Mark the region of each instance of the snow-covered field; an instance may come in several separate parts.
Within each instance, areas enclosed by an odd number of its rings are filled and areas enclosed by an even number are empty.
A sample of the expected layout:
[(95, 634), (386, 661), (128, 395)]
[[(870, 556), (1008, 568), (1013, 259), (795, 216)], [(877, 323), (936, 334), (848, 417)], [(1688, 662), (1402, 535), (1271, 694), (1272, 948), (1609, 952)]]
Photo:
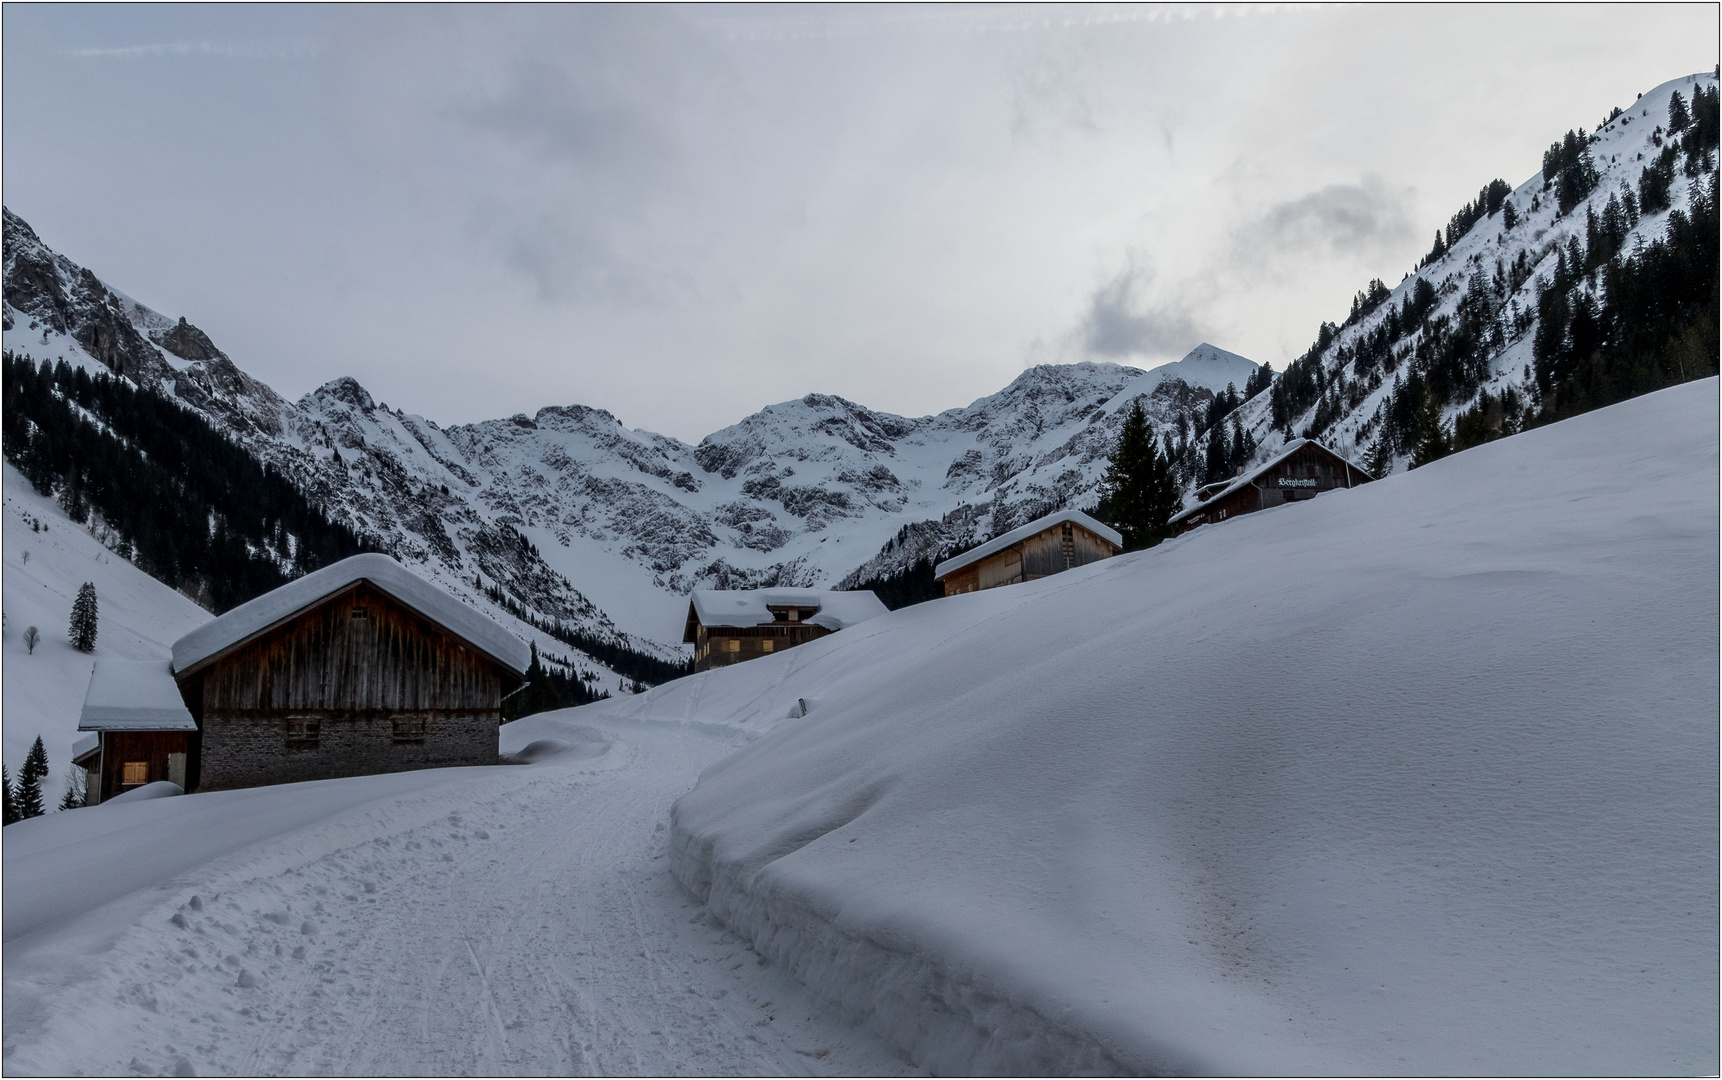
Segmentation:
[(704, 912), (666, 871), (667, 808), (708, 762), (735, 749), (737, 734), (615, 722), (577, 723), (561, 712), (505, 727), (504, 750), (554, 737), (564, 753), (528, 766), (434, 770), (189, 796), (52, 814), (5, 829), (4, 1069), (5, 1075), (348, 1074), (900, 1075), (914, 1070), (874, 1037), (820, 1011), (807, 990)]
[(1256, 514), (1047, 580), (907, 608), (783, 654), (504, 728), (505, 752), (540, 743), (533, 765), (419, 772), (198, 795), (51, 814), (4, 830), (4, 1071), (8, 1073), (898, 1073), (906, 1071), (1344, 1073), (1714, 1073), (1718, 1066), (1718, 382), (1712, 378), (1497, 442), (1375, 484)]
[(672, 869), (720, 918), (852, 1016), (934, 1071), (1314, 1073), (1715, 1073), (1718, 1067), (1718, 382), (1711, 378), (1478, 448), (1406, 475), (1198, 530), (1162, 546), (1040, 581), (904, 609), (801, 649), (588, 708), (586, 714), (739, 726), (763, 737), (709, 770), (673, 810)]

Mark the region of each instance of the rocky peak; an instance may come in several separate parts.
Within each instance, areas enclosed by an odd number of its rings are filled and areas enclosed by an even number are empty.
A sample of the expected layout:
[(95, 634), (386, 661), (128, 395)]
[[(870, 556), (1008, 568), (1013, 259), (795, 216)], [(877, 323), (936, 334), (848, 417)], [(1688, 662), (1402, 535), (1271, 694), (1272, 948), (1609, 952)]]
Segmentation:
[(217, 349), (205, 333), (182, 317), (170, 329), (153, 331), (150, 336), (154, 342), (181, 359), (192, 362), (205, 362), (217, 359), (226, 359), (226, 355)]

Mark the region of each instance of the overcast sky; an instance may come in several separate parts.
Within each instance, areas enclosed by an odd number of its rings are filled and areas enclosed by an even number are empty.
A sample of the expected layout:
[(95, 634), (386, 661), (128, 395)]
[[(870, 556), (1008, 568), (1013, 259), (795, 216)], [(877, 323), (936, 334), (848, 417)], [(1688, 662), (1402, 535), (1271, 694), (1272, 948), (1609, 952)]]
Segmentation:
[(1528, 179), (1549, 142), (1663, 81), (1717, 64), (1716, 5), (1294, 8), (1211, 6), (941, 8), (4, 6), (3, 199), (52, 245), (144, 303), (198, 324), (241, 365), (292, 398), (347, 373), (392, 405), (450, 424), (574, 402), (610, 409), (626, 423), (693, 440), (766, 404), (820, 390), (911, 416), (959, 405), (1000, 388), (1028, 364), (1096, 359), (1146, 366), (1175, 359), (1203, 340), (1283, 368), (1373, 275), (1396, 284), (1449, 216), (1491, 178)]

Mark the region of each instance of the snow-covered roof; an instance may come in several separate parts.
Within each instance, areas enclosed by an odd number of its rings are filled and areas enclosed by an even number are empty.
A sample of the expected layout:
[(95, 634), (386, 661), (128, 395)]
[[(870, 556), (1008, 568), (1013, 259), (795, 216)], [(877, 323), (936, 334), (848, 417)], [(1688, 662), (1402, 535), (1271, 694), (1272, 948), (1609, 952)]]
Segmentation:
[(522, 677), (531, 661), (528, 646), (492, 619), (415, 574), (385, 554), (369, 553), (354, 556), (306, 575), (235, 608), (179, 639), (173, 646), (173, 672), (182, 675), (363, 580)]
[(72, 743), (72, 760), (74, 765), (79, 764), (79, 760), (99, 749), (100, 745), (100, 733), (93, 732), (79, 737)]
[(196, 724), (184, 703), (168, 662), (163, 660), (146, 661), (101, 659), (96, 661), (80, 716), (78, 730), (86, 731), (196, 731)]
[[(1170, 518), (1168, 524), (1174, 524), (1201, 510), (1205, 507), (1251, 484), (1263, 474), (1269, 471), (1306, 446), (1313, 446), (1347, 465), (1366, 481), (1375, 479), (1370, 473), (1318, 441), (1299, 438), (1288, 442), (1278, 454), (1253, 470), (1237, 478), (1196, 505), (1184, 510)], [(1217, 485), (1205, 485), (1210, 488)]]
[(1120, 533), (1079, 510), (1062, 510), (1037, 519), (1001, 535), (975, 548), (938, 564), (934, 572), (935, 579), (941, 579), (949, 574), (1055, 526), (1067, 522), (1077, 524), (1122, 549), (1123, 539)]
[(789, 607), (818, 610), (816, 614), (800, 621), (832, 630), (840, 630), (887, 612), (887, 608), (871, 590), (841, 591), (786, 588), (766, 588), (751, 590), (694, 590), (690, 596), (691, 612), (701, 625), (708, 627), (750, 627), (775, 622), (771, 607)]

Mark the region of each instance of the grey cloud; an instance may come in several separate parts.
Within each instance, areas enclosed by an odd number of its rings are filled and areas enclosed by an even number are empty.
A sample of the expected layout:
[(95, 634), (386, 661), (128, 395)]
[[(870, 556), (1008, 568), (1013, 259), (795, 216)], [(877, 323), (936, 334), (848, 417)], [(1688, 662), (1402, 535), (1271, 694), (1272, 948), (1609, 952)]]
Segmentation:
[(1153, 279), (1152, 271), (1134, 258), (1130, 267), (1097, 289), (1090, 299), (1089, 308), (1077, 331), (1082, 349), (1087, 354), (1112, 359), (1136, 356), (1179, 356), (1209, 335), (1188, 308), (1182, 305), (1148, 299), (1144, 295)]
[(699, 186), (711, 177), (690, 163), (691, 146), (710, 110), (702, 96), (726, 85), (725, 59), (700, 46), (677, 15), (660, 9), (551, 7), (429, 11), (416, 21), (412, 40), (399, 44), (397, 21), (360, 13), (345, 24), (346, 70), (357, 84), (347, 99), (366, 103), (359, 143), (392, 148), (378, 157), (409, 175), (415, 189), (427, 175), (465, 212), (467, 224), (503, 265), (529, 283), (541, 301), (632, 306), (678, 294), (677, 256), (700, 232)]
[(1378, 176), (1365, 176), (1359, 184), (1332, 184), (1297, 198), (1278, 203), (1237, 233), (1236, 241), (1246, 256), (1267, 249), (1273, 253), (1306, 256), (1312, 254), (1367, 254), (1393, 247), (1410, 237), (1414, 228), (1411, 210), (1414, 191), (1408, 188), (1389, 188)]

